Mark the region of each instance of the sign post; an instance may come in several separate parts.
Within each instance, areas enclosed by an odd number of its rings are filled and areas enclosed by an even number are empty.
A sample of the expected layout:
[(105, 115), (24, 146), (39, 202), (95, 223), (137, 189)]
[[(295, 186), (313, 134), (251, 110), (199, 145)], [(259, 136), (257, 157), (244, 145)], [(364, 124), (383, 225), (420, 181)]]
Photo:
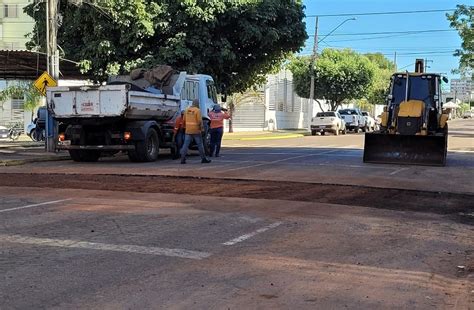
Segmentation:
[[(52, 117), (48, 102), (46, 102), (47, 109), (46, 124), (46, 129), (45, 127), (46, 135), (46, 150), (49, 152), (55, 152), (55, 140), (54, 136), (55, 128), (55, 123)], [(56, 80), (51, 77), (48, 72), (44, 72), (33, 84), (36, 89), (44, 96), (46, 96), (47, 87), (54, 87), (58, 85)]]

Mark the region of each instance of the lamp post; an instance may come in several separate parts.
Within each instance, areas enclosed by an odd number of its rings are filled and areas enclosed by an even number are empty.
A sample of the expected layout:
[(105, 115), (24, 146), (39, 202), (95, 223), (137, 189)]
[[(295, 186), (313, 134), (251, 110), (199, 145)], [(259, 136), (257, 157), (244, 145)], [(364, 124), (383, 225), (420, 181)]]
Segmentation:
[(320, 17), (316, 16), (315, 29), (314, 41), (313, 50), (310, 67), (311, 78), (310, 87), (310, 97), (308, 111), (308, 127), (311, 132), (311, 123), (313, 111), (314, 91), (315, 76), (314, 75), (315, 68), (315, 64), (317, 56), (318, 44), (323, 41), (329, 36), (333, 33), (344, 24), (349, 21), (355, 21), (357, 18), (348, 18), (342, 22), (322, 38), (318, 41), (318, 36), (319, 18)]

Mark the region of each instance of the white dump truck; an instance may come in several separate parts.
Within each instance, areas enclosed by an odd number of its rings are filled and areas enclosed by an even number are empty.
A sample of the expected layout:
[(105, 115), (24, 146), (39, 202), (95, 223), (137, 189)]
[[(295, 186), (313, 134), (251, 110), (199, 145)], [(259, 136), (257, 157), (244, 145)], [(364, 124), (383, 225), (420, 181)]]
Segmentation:
[(57, 124), (58, 133), (56, 148), (69, 151), (71, 158), (76, 161), (97, 161), (101, 155), (113, 154), (120, 151), (127, 152), (130, 160), (138, 162), (148, 162), (157, 160), (159, 148), (171, 148), (173, 154), (177, 152), (173, 137), (174, 118), (192, 103), (193, 99), (199, 99), (201, 112), (206, 129), (204, 135), (205, 146), (208, 146), (208, 113), (217, 102), (217, 91), (211, 76), (199, 74), (190, 75), (185, 72), (177, 72), (166, 66), (162, 66), (151, 70), (135, 70), (129, 75), (111, 77), (106, 85), (97, 86), (53, 87), (47, 89), (47, 103)]

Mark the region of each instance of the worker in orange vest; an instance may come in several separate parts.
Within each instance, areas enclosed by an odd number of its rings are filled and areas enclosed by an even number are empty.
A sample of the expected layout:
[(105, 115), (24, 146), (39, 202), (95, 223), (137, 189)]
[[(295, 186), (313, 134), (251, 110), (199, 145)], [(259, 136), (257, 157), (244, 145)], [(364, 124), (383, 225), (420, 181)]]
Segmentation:
[(209, 113), (209, 117), (211, 121), (210, 126), (210, 133), (211, 137), (210, 146), (210, 156), (216, 155), (214, 157), (219, 157), (220, 155), (221, 143), (223, 135), (224, 119), (230, 119), (230, 115), (222, 111), (221, 105), (214, 105), (213, 110)]
[(178, 152), (178, 154), (183, 145), (184, 141), (185, 133), (184, 120), (183, 118), (184, 114), (184, 110), (182, 110), (175, 120), (175, 123), (173, 131), (174, 135), (174, 141), (175, 141)]
[(212, 160), (207, 159), (205, 155), (202, 137), (202, 131), (204, 130), (202, 118), (201, 113), (199, 107), (199, 99), (194, 99), (191, 107), (187, 108), (184, 114), (183, 122), (185, 129), (185, 137), (183, 145), (181, 149), (181, 164), (186, 164), (186, 155), (190, 144), (194, 140), (197, 145), (201, 158), (201, 163), (210, 163)]

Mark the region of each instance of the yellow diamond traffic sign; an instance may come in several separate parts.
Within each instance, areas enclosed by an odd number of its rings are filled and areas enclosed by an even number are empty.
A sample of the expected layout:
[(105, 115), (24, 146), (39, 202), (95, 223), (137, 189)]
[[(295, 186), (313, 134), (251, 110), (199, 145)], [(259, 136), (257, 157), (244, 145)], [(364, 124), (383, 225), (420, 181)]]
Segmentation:
[(52, 78), (48, 73), (49, 72), (44, 72), (34, 83), (35, 88), (44, 96), (46, 95), (46, 88), (49, 87), (53, 87), (57, 86), (57, 81)]

